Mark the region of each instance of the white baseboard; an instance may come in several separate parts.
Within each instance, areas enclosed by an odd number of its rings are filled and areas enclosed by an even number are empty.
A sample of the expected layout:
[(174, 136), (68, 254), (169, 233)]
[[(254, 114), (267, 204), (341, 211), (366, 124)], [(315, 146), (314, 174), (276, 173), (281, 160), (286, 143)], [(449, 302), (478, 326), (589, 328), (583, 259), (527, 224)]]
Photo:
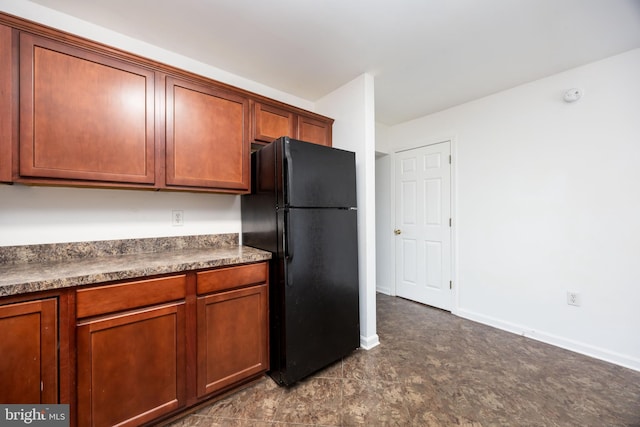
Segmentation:
[(376, 292), (391, 296), (392, 296), (391, 288), (387, 287), (377, 287), (376, 290)]
[(462, 309), (458, 309), (455, 314), (463, 318), (474, 321), (506, 331), (549, 344), (568, 350), (588, 356), (608, 362), (628, 368), (636, 371), (640, 371), (640, 360), (632, 357), (607, 350), (544, 332), (532, 330), (522, 325), (516, 324)]
[(360, 338), (360, 347), (366, 350), (369, 350), (379, 345), (380, 344), (379, 340), (379, 336), (376, 334), (371, 336), (367, 337), (361, 335)]

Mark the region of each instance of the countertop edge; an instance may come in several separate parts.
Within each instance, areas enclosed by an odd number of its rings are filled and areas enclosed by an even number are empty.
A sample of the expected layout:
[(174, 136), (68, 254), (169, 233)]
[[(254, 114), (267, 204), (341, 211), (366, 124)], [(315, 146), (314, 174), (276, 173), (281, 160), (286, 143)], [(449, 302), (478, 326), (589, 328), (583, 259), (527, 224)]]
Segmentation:
[(136, 278), (146, 278), (152, 276), (265, 261), (271, 259), (271, 253), (250, 247), (235, 245), (216, 248), (205, 248), (190, 250), (172, 251), (91, 258), (52, 263), (33, 263), (0, 265), (0, 297), (14, 296), (36, 292), (56, 290)]

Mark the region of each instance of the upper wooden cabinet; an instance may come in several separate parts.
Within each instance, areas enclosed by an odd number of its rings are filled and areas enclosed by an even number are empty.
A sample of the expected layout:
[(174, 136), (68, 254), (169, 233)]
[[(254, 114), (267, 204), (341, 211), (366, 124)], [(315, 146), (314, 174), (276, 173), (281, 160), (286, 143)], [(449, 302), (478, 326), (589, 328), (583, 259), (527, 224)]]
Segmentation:
[(295, 118), (293, 112), (266, 104), (255, 102), (253, 105), (254, 140), (268, 143), (282, 136), (288, 136), (293, 137), (295, 134)]
[(249, 191), (251, 143), (262, 145), (284, 136), (330, 146), (332, 119), (129, 53), (12, 16), (0, 13), (0, 164), (0, 182), (76, 186), (183, 190), (243, 194)]
[(22, 33), (20, 39), (20, 175), (29, 177), (154, 184), (154, 150), (155, 146), (154, 123), (154, 72), (148, 69), (34, 35)]
[(193, 187), (210, 187), (241, 191), (249, 190), (250, 175), (249, 164), (250, 159), (249, 122), (249, 100), (243, 96), (211, 86), (168, 77), (166, 83), (166, 185)]
[(12, 28), (0, 24), (0, 131), (0, 182), (10, 182), (12, 178), (12, 146), (14, 117), (18, 117), (14, 114), (14, 104), (12, 85)]
[(331, 146), (332, 144), (332, 121), (327, 121), (321, 120), (307, 116), (299, 115), (297, 122), (297, 131), (296, 138), (300, 140), (315, 143), (320, 145)]
[(281, 136), (287, 136), (297, 139), (322, 145), (332, 146), (332, 126), (333, 120), (322, 116), (299, 113), (297, 110), (277, 107), (256, 101), (253, 105), (252, 113), (253, 117), (253, 140), (260, 142), (269, 143)]

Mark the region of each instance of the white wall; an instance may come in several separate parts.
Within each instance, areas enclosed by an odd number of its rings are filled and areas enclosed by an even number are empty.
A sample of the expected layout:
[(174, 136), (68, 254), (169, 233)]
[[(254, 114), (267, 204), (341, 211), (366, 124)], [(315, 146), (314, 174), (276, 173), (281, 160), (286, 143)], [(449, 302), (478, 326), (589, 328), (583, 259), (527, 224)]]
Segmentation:
[(360, 317), (361, 347), (369, 349), (379, 344), (376, 328), (376, 303), (375, 299), (376, 283), (375, 209), (375, 121), (374, 84), (372, 75), (363, 74), (319, 100), (316, 105), (318, 111), (335, 119), (333, 130), (333, 147), (352, 151), (356, 153), (356, 165), (358, 216), (359, 277), (360, 283)]
[[(46, 243), (175, 236), (227, 233), (239, 233), (241, 226), (239, 219), (240, 200), (238, 196), (188, 193), (172, 193), (151, 191), (41, 187), (0, 185), (0, 246)], [(182, 210), (184, 214), (184, 226), (171, 226), (171, 210)]]
[(376, 209), (376, 290), (387, 295), (395, 295), (394, 276), (394, 266), (393, 262), (395, 258), (393, 232), (393, 224), (391, 197), (391, 182), (389, 178), (391, 174), (391, 163), (389, 133), (389, 127), (380, 123), (376, 123), (376, 140), (375, 179), (376, 197), (375, 201)]
[(385, 154), (390, 154), (391, 146), (389, 138), (389, 126), (381, 123), (375, 123), (376, 134), (375, 149), (378, 156)]
[[(0, 246), (41, 243), (101, 240), (111, 239), (221, 233), (239, 233), (241, 228), (239, 196), (166, 192), (150, 192), (135, 190), (117, 190), (8, 186), (0, 184)], [(313, 110), (313, 103), (229, 73), (214, 67), (140, 41), (24, 0), (0, 1), (1, 11), (50, 26), (220, 81), (306, 109)], [(172, 209), (184, 210), (185, 223), (184, 227), (172, 227), (170, 219)]]
[(391, 181), (389, 178), (391, 175), (391, 156), (377, 154), (375, 162), (376, 204), (376, 290), (387, 295), (395, 295), (395, 272), (393, 263), (395, 259), (391, 194)]
[[(455, 138), (457, 145), (454, 162), (456, 169), (457, 213), (453, 220), (458, 252), (456, 278), (458, 306), (453, 309), (455, 314), (640, 370), (640, 271), (638, 264), (640, 247), (640, 48), (632, 51), (562, 73), (390, 128), (389, 135), (394, 149), (418, 146), (427, 140)], [(585, 95), (578, 103), (569, 104), (562, 101), (563, 91), (573, 87), (583, 88)], [(568, 306), (566, 302), (566, 291), (580, 292), (581, 307)]]

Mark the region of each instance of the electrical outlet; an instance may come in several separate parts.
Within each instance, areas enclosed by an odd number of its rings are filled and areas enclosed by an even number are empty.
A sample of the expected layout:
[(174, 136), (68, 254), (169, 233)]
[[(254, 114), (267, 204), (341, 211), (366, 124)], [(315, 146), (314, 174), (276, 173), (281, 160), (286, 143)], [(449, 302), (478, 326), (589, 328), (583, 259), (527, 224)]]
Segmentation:
[(182, 210), (173, 210), (172, 213), (172, 226), (183, 226), (184, 224), (184, 211)]
[(567, 304), (570, 305), (576, 306), (580, 306), (580, 294), (576, 292), (567, 292)]

